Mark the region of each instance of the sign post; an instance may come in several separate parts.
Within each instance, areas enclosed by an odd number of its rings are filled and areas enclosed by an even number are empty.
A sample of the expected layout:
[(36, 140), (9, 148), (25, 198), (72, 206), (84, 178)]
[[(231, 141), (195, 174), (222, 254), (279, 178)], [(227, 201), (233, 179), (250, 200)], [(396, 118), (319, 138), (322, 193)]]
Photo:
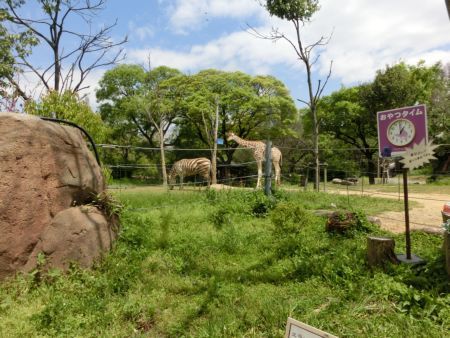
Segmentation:
[(408, 194), (408, 169), (413, 169), (419, 167), (433, 158), (433, 151), (436, 146), (432, 146), (432, 142), (428, 144), (427, 118), (425, 105), (412, 106), (383, 111), (377, 113), (377, 121), (379, 152), (382, 157), (404, 157), (400, 162), (404, 164), (402, 169), (403, 177), (404, 200), (405, 216), (405, 231), (406, 255), (397, 255), (399, 261), (408, 263), (417, 264), (423, 262), (420, 258), (411, 254), (411, 245)]
[(408, 192), (408, 187), (407, 174), (408, 170), (407, 168), (403, 168), (402, 170), (403, 174), (403, 181), (404, 199), (405, 221), (405, 232), (406, 254), (406, 259), (410, 260), (412, 259), (411, 254), (411, 247), (410, 232), (409, 213)]

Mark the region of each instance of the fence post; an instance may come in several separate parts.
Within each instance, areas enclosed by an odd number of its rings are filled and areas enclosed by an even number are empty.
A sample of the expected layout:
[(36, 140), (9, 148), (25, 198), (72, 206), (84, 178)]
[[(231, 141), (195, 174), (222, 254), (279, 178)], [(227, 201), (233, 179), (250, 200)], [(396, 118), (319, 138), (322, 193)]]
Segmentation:
[(265, 195), (270, 197), (271, 193), (271, 171), (272, 167), (271, 154), (272, 145), (271, 147), (272, 142), (269, 140), (266, 141), (265, 158)]
[(365, 195), (364, 194), (364, 173), (361, 177), (361, 196)]
[(309, 164), (308, 164), (306, 172), (305, 183), (304, 187), (304, 191), (308, 190), (307, 189), (309, 174)]

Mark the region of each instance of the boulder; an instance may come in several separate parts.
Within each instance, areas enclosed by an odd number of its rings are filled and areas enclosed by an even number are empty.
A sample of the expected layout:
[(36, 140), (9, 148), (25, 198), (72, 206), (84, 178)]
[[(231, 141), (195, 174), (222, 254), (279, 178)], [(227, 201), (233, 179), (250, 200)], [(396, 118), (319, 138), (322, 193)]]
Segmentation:
[(45, 230), (52, 223), (55, 216), (62, 211), (71, 207), (90, 203), (94, 195), (100, 194), (106, 187), (100, 168), (78, 129), (52, 122), (44, 121), (37, 117), (23, 114), (11, 113), (0, 113), (0, 256), (0, 279), (13, 274), (27, 265), (29, 259)]
[(71, 262), (76, 262), (80, 267), (87, 268), (91, 267), (95, 261), (101, 257), (102, 253), (110, 249), (116, 235), (108, 225), (108, 221), (101, 211), (95, 207), (91, 206), (81, 206), (66, 209), (60, 212), (55, 216), (50, 224), (45, 228), (32, 252), (23, 270), (29, 271), (36, 267), (38, 254), (41, 253), (45, 255), (45, 268), (51, 267), (66, 270), (69, 266)]

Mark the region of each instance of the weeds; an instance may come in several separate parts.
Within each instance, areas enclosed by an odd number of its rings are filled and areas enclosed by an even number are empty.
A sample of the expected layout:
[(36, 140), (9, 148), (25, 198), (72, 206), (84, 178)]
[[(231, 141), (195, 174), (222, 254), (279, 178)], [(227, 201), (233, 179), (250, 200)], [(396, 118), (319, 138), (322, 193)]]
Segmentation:
[[(334, 202), (341, 211), (347, 206), (347, 197), (310, 193), (293, 194), (276, 191), (274, 201), (265, 198), (260, 192), (246, 191), (215, 192), (211, 190), (204, 193), (182, 192), (164, 193), (122, 192), (119, 199), (129, 207), (123, 209), (121, 216), (122, 228), (113, 251), (91, 271), (85, 271), (73, 266), (66, 275), (56, 275), (35, 284), (31, 275), (20, 276), (0, 286), (0, 331), (3, 336), (74, 336), (91, 337), (104, 336), (127, 337), (139, 336), (234, 337), (283, 337), (286, 318), (290, 316), (338, 336), (353, 337), (420, 337), (424, 331), (429, 337), (444, 337), (450, 327), (448, 283), (443, 266), (440, 237), (413, 233), (414, 252), (430, 262), (425, 266), (415, 269), (399, 266), (385, 272), (368, 269), (365, 264), (366, 236), (382, 231), (366, 222), (362, 213), (358, 216), (360, 222), (352, 236), (338, 236), (326, 234), (325, 219), (313, 215), (312, 210), (325, 208)], [(375, 211), (398, 207), (392, 201), (350, 197), (353, 209)], [(403, 245), (402, 236), (397, 236), (398, 247)]]

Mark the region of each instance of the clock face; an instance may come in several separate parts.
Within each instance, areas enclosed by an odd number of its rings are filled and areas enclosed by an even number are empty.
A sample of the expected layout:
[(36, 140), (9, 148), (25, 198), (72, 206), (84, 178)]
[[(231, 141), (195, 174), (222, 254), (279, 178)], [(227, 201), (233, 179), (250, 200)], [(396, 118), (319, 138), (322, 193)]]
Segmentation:
[(410, 121), (405, 119), (399, 119), (394, 121), (388, 126), (387, 131), (387, 137), (390, 143), (396, 146), (403, 146), (407, 145), (413, 141), (415, 134), (415, 128), (414, 124)]

